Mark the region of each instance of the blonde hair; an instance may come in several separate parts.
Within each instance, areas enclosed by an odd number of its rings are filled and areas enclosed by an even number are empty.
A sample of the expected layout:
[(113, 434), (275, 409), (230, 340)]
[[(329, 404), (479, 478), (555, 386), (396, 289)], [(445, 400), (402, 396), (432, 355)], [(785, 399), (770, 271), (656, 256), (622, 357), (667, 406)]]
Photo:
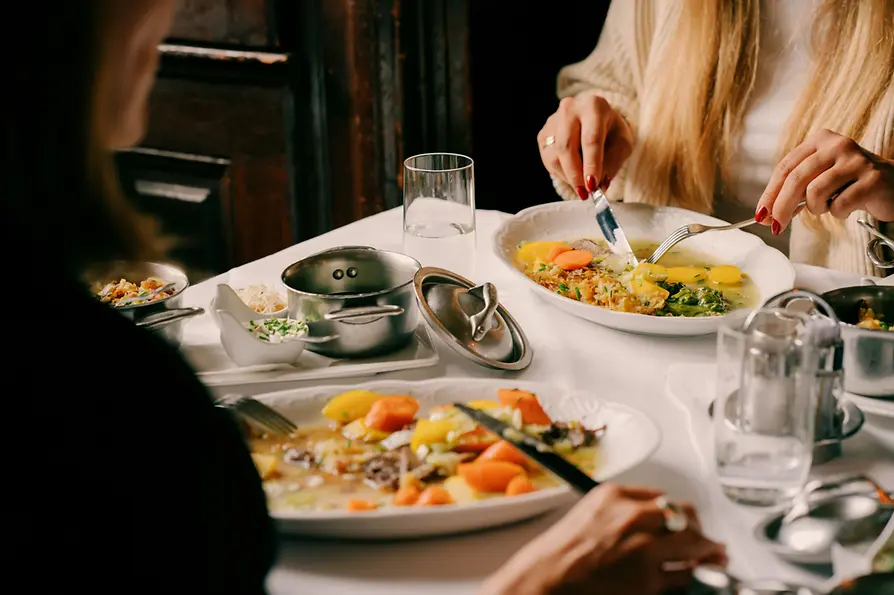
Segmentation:
[[(677, 29), (654, 69), (644, 95), (640, 145), (637, 160), (637, 181), (644, 202), (660, 205), (673, 204), (702, 212), (712, 211), (717, 173), (728, 182), (730, 161), (754, 84), (758, 65), (760, 14), (760, 0), (687, 0), (682, 2)], [(814, 63), (812, 75), (792, 113), (778, 149), (780, 157), (805, 139), (808, 133), (825, 127), (859, 141), (870, 131), (873, 115), (888, 93), (894, 77), (894, 0), (824, 0), (815, 16), (812, 38)]]

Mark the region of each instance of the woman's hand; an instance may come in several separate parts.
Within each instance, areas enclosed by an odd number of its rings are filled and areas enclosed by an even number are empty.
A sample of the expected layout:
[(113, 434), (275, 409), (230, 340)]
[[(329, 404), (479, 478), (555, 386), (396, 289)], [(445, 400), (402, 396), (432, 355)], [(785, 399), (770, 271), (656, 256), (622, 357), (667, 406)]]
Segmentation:
[(894, 163), (864, 149), (851, 139), (828, 130), (822, 130), (808, 136), (805, 141), (790, 151), (778, 164), (758, 204), (755, 217), (758, 222), (771, 226), (773, 233), (777, 235), (788, 226), (802, 201), (806, 201), (806, 208), (816, 216), (828, 212), (838, 219), (845, 219), (855, 210), (864, 210), (880, 221), (894, 221)]
[(548, 118), (537, 138), (543, 163), (550, 174), (566, 182), (575, 189), (583, 201), (588, 197), (588, 191), (594, 191), (599, 187), (605, 190), (632, 152), (634, 140), (632, 130), (624, 118), (593, 90), (562, 99), (556, 112)]
[(701, 563), (726, 564), (725, 548), (702, 535), (698, 519), (691, 506), (681, 505), (688, 517), (688, 527), (676, 533), (665, 529), (665, 513), (655, 500), (663, 494), (659, 491), (603, 484), (588, 494), (556, 525), (520, 551), (484, 585), (481, 595), (553, 595), (581, 593), (599, 593), (603, 595), (650, 595), (690, 585), (692, 568)]

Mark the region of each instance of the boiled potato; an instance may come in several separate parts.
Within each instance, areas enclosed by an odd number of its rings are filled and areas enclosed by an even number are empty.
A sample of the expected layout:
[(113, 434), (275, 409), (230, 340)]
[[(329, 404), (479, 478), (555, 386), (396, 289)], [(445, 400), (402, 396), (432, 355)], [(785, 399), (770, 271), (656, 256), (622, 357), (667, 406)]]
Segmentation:
[(669, 292), (656, 284), (650, 281), (643, 279), (634, 279), (631, 283), (631, 290), (635, 295), (643, 297), (657, 297), (663, 299), (667, 299)]
[(699, 267), (671, 267), (667, 269), (667, 281), (678, 283), (695, 283), (701, 280), (706, 280), (708, 277), (708, 272), (705, 268)]
[(648, 281), (664, 281), (668, 276), (667, 270), (664, 266), (642, 262), (637, 265), (633, 272), (633, 277), (647, 280)]
[(538, 242), (530, 242), (522, 246), (517, 253), (517, 259), (524, 264), (530, 264), (538, 261), (547, 261), (548, 256), (553, 247), (564, 245), (566, 242), (552, 241), (542, 241)]
[(277, 457), (269, 454), (251, 453), (251, 456), (261, 478), (265, 480), (269, 478), (275, 474), (277, 465)]
[(363, 419), (357, 419), (346, 425), (342, 430), (342, 434), (349, 440), (369, 442), (378, 442), (387, 438), (390, 434), (386, 432), (370, 428), (365, 424)]
[(351, 390), (336, 396), (331, 399), (322, 410), (322, 415), (331, 420), (339, 422), (348, 423), (367, 415), (375, 402), (385, 397), (384, 395), (362, 390)]
[(412, 437), (410, 446), (412, 451), (416, 452), (420, 446), (446, 442), (448, 434), (457, 427), (452, 420), (446, 420), (434, 421), (426, 419), (421, 419), (417, 421)]
[(742, 274), (738, 267), (730, 265), (723, 265), (721, 266), (712, 267), (709, 272), (709, 279), (714, 283), (730, 285), (735, 285), (741, 282)]
[(476, 490), (469, 485), (464, 478), (456, 475), (448, 477), (444, 482), (443, 486), (450, 494), (456, 504), (466, 504), (481, 500), (488, 496), (484, 493)]

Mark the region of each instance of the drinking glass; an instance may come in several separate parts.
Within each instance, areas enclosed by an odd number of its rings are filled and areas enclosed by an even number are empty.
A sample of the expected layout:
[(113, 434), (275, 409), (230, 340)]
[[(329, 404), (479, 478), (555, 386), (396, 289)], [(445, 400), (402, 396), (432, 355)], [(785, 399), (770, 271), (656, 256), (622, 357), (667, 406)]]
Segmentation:
[(474, 163), (472, 159), (463, 155), (447, 153), (430, 153), (413, 156), (404, 161), (403, 247), (405, 253), (419, 260), (422, 265), (444, 268), (467, 278), (475, 278), (476, 240), (474, 174)]
[(716, 472), (725, 495), (734, 502), (754, 506), (774, 506), (791, 500), (805, 485), (812, 464), (816, 410), (817, 353), (809, 326), (810, 318), (805, 314), (771, 308), (756, 311), (749, 323), (741, 317), (721, 327), (717, 341), (717, 372), (713, 419)]

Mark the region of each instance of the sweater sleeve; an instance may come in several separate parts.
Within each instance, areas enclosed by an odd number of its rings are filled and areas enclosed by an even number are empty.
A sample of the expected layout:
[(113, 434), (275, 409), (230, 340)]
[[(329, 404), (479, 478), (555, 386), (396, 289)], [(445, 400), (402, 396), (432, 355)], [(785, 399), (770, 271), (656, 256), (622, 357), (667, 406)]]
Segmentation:
[[(636, 139), (639, 116), (639, 96), (654, 25), (652, 0), (614, 0), (610, 5), (598, 43), (593, 52), (582, 61), (564, 67), (559, 73), (557, 83), (557, 94), (559, 98), (572, 97), (584, 91), (595, 90), (629, 122)], [(612, 200), (622, 200), (626, 170), (625, 166), (611, 185), (607, 195)], [(566, 200), (578, 199), (576, 192), (567, 184), (554, 178), (553, 182), (558, 194)]]

